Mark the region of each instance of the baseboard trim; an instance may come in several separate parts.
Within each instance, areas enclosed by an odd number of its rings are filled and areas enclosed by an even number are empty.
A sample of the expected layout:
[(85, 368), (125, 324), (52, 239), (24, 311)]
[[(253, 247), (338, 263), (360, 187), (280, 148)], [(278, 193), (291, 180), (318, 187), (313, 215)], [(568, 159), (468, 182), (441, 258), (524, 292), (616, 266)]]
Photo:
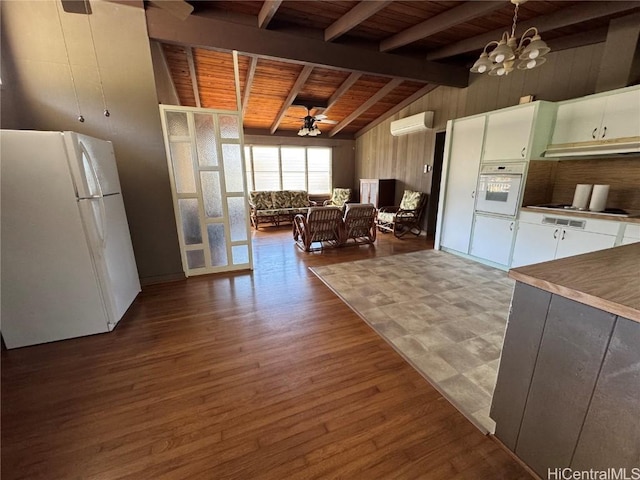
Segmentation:
[(183, 272), (176, 273), (163, 275), (140, 278), (140, 282), (142, 287), (157, 284), (174, 282), (183, 280), (186, 278)]

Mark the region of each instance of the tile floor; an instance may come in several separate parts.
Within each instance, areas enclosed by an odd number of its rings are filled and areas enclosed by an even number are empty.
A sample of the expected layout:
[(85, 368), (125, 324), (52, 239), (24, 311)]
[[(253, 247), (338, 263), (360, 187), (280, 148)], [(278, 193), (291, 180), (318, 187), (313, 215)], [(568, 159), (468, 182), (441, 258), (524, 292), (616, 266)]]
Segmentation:
[(493, 432), (495, 425), (488, 415), (497, 373), (509, 305), (514, 283), (505, 272), (441, 251), (429, 250), (393, 256), (312, 268), (315, 274), (351, 307), (379, 334), (389, 342), (447, 398), (483, 431)]

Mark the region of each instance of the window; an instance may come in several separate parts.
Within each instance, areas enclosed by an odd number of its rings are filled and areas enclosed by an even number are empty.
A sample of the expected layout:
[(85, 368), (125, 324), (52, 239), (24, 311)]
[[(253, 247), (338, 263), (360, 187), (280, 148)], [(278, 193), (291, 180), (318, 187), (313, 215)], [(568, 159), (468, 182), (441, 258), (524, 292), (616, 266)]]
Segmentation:
[(304, 190), (313, 195), (327, 195), (331, 193), (332, 177), (332, 149), (328, 147), (265, 146), (245, 146), (245, 154), (247, 183), (249, 190)]

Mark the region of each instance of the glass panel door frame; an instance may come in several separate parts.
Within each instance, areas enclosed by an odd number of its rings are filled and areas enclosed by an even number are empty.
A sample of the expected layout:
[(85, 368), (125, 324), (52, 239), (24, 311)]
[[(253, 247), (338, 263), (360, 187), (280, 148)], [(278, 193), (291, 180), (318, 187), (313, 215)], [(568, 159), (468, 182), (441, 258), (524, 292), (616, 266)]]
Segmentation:
[[(165, 145), (172, 196), (184, 273), (187, 277), (195, 275), (241, 270), (253, 269), (253, 258), (249, 212), (247, 197), (247, 186), (245, 173), (244, 143), (241, 112), (237, 111), (210, 109), (180, 106), (160, 105), (161, 120)], [(203, 165), (199, 160), (195, 120), (195, 115), (210, 115), (213, 120), (217, 165)], [(195, 182), (195, 192), (178, 192), (171, 146), (178, 144), (189, 144), (191, 167)], [(222, 217), (206, 217), (203, 192), (202, 177), (203, 172), (217, 172), (221, 194), (221, 205)], [(180, 200), (195, 199), (198, 205), (198, 214), (201, 242), (188, 244), (183, 227), (183, 219), (179, 208)], [(225, 155), (223, 151), (227, 145), (237, 145), (240, 164), (239, 174), (241, 178), (242, 191), (227, 192), (225, 173)], [(227, 265), (215, 265), (212, 256), (212, 246), (209, 241), (208, 226), (217, 224), (223, 225)], [(229, 213), (229, 199), (241, 198), (244, 209), (244, 221), (245, 239), (231, 241), (232, 230)], [(168, 113), (178, 113), (186, 115), (188, 128), (187, 135), (170, 135), (170, 128), (166, 121)], [(222, 138), (219, 119), (226, 116), (235, 117), (238, 130), (237, 138)], [(189, 261), (190, 251), (197, 257), (201, 250), (204, 257), (204, 266), (190, 266)], [(246, 252), (241, 263), (234, 261), (234, 252)], [(238, 229), (236, 224), (233, 230), (237, 235)], [(233, 183), (238, 184), (238, 178)]]

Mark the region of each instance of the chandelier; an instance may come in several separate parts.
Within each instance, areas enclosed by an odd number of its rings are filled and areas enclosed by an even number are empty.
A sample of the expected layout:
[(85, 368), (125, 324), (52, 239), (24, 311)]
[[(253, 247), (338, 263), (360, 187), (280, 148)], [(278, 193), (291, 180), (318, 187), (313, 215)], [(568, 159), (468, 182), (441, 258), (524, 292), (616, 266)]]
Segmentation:
[(303, 125), (300, 129), (297, 134), (299, 136), (316, 136), (321, 134), (320, 130), (315, 123), (315, 118), (309, 115), (303, 118)]
[[(514, 67), (523, 70), (532, 69), (546, 62), (544, 56), (551, 50), (540, 36), (536, 27), (532, 27), (526, 30), (518, 42), (515, 36), (517, 17), (519, 5), (526, 2), (526, 0), (510, 0), (515, 6), (513, 21), (511, 32), (504, 32), (500, 41), (491, 41), (484, 47), (483, 51), (470, 70), (473, 73), (487, 73), (492, 76), (501, 76), (506, 75), (513, 71)], [(496, 46), (489, 54), (486, 50), (492, 46)]]

